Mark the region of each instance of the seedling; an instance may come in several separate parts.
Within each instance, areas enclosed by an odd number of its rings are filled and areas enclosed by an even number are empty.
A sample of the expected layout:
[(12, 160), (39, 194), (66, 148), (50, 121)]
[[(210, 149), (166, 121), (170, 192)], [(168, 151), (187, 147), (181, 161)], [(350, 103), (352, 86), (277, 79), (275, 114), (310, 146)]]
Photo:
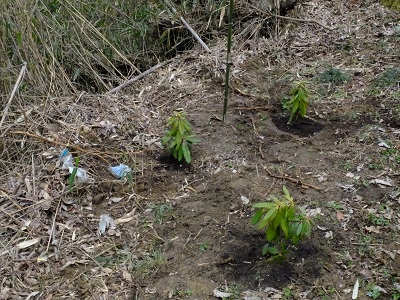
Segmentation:
[(283, 108), (289, 110), (290, 114), (288, 124), (292, 123), (293, 118), (298, 116), (299, 114), (302, 118), (306, 116), (306, 112), (308, 105), (309, 91), (306, 86), (306, 84), (303, 80), (302, 82), (296, 82), (293, 87), (290, 93), (291, 96), (290, 100), (287, 101), (283, 103)]
[(207, 250), (209, 248), (209, 244), (207, 243), (201, 243), (199, 246), (199, 250), (203, 252)]
[(320, 80), (323, 82), (331, 83), (336, 85), (341, 84), (345, 82), (349, 79), (347, 75), (340, 70), (332, 67), (329, 68), (320, 75)]
[(251, 220), (251, 224), (255, 225), (258, 224), (258, 230), (265, 230), (267, 244), (263, 247), (262, 252), (263, 255), (269, 254), (279, 259), (284, 258), (287, 251), (288, 243), (298, 244), (298, 242), (306, 237), (310, 236), (311, 230), (311, 219), (307, 216), (305, 211), (300, 207), (296, 206), (293, 198), (285, 186), (283, 188), (284, 196), (281, 200), (273, 196), (271, 197), (273, 201), (271, 202), (256, 203), (253, 207), (258, 209)]
[(75, 181), (75, 179), (78, 169), (80, 159), (81, 158), (77, 157), (75, 159), (75, 165), (72, 172), (69, 177), (68, 180), (68, 191), (71, 192)]
[(152, 207), (154, 210), (155, 221), (162, 225), (163, 221), (163, 220), (166, 214), (172, 214), (173, 210), (173, 208), (169, 205), (163, 204), (161, 205), (152, 205)]
[(146, 256), (141, 260), (136, 263), (133, 267), (136, 272), (138, 275), (138, 277), (143, 278), (147, 276), (152, 273), (156, 273), (167, 261), (165, 254), (159, 250), (154, 250), (154, 252), (153, 253)]
[(191, 154), (190, 149), (193, 144), (200, 142), (193, 134), (191, 128), (190, 124), (186, 118), (186, 113), (182, 111), (175, 111), (173, 116), (169, 117), (167, 124), (170, 128), (166, 134), (163, 139), (163, 144), (166, 145), (173, 157), (179, 161), (180, 161), (184, 158), (187, 163), (191, 163)]

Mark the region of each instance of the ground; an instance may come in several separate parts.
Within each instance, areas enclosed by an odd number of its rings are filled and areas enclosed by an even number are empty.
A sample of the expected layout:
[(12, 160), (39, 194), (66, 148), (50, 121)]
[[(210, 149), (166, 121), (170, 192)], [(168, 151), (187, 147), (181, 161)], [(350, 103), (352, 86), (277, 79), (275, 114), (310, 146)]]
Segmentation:
[[(204, 53), (200, 47), (191, 51), (116, 95), (89, 95), (52, 99), (42, 105), (22, 108), (10, 123), (2, 146), (1, 163), (4, 181), (0, 186), (2, 219), (0, 251), (0, 299), (217, 299), (218, 293), (227, 292), (226, 299), (350, 299), (358, 279), (358, 299), (400, 299), (400, 244), (399, 151), (400, 117), (399, 14), (372, 2), (310, 1), (290, 12), (297, 18), (317, 20), (333, 29), (322, 28), (318, 23), (283, 20), (277, 37), (251, 39), (234, 45), (231, 90), (226, 123), (220, 121), (223, 97), (224, 42), (216, 43), (211, 54)], [(281, 198), (283, 185), (287, 187), (297, 204), (314, 213), (311, 237), (292, 247), (284, 262), (277, 262), (260, 255), (266, 236), (250, 223), (254, 203), (267, 201), (273, 195)], [(175, 162), (161, 144), (168, 116), (177, 108), (183, 108), (200, 142), (192, 147), (193, 162), (189, 165)], [(288, 113), (282, 110), (282, 100), (288, 97), (294, 81), (305, 81), (311, 92), (306, 118), (298, 118), (288, 125)], [(69, 191), (67, 170), (62, 170), (57, 156), (66, 145), (92, 178), (91, 182), (76, 185)], [(107, 167), (124, 163), (133, 168), (132, 181), (113, 178)], [(107, 214), (116, 222), (103, 235), (98, 232), (100, 216)]]

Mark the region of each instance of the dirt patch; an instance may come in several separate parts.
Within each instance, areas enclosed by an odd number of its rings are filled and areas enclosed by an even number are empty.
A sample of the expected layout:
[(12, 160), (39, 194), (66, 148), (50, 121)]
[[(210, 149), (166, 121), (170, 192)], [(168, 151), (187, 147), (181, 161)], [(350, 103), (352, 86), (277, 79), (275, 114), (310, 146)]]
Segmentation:
[(321, 131), (324, 127), (324, 125), (316, 121), (306, 118), (302, 118), (295, 120), (290, 124), (288, 124), (288, 120), (287, 116), (273, 115), (272, 119), (275, 125), (279, 130), (300, 136), (301, 137), (305, 137), (312, 136), (316, 134)]

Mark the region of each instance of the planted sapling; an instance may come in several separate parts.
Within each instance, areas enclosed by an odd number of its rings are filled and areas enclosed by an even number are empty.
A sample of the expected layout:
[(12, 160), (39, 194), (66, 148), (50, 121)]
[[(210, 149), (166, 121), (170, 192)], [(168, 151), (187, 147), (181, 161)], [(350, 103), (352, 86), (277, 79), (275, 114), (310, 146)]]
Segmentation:
[(175, 111), (173, 116), (169, 117), (167, 124), (169, 126), (169, 130), (166, 134), (163, 139), (163, 144), (166, 145), (173, 157), (179, 161), (180, 161), (184, 158), (187, 163), (191, 163), (191, 154), (190, 149), (193, 144), (200, 142), (200, 140), (195, 137), (192, 132), (190, 123), (186, 120), (186, 113), (182, 111)]
[(283, 187), (284, 197), (280, 199), (272, 196), (272, 202), (256, 203), (253, 207), (257, 209), (257, 210), (250, 222), (253, 225), (258, 225), (258, 229), (265, 230), (267, 244), (263, 247), (262, 252), (263, 255), (269, 254), (274, 257), (282, 259), (287, 252), (288, 243), (296, 244), (301, 240), (310, 235), (311, 231), (311, 219), (301, 207), (296, 206), (293, 198), (286, 187)]
[(306, 112), (308, 105), (309, 91), (304, 81), (300, 82), (296, 82), (290, 92), (291, 98), (287, 101), (283, 103), (283, 108), (289, 110), (290, 114), (288, 123), (289, 125), (295, 116), (296, 118), (299, 114), (302, 118), (306, 116)]

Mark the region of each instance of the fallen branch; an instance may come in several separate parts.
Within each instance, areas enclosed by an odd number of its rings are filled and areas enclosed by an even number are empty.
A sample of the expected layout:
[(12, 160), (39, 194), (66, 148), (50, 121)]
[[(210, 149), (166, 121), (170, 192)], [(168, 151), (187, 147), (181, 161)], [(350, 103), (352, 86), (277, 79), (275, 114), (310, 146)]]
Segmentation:
[[(193, 29), (186, 21), (182, 16), (180, 16), (180, 20), (183, 24), (190, 32), (195, 38), (202, 46), (206, 51), (210, 53), (211, 51), (209, 48), (202, 40), (199, 36)], [(172, 12), (173, 14), (177, 14), (177, 11), (169, 1), (165, 1), (165, 3)]]
[(114, 88), (108, 91), (106, 94), (112, 94), (117, 92), (123, 88), (124, 88), (139, 80), (158, 69), (162, 67), (168, 63), (172, 61), (173, 60), (169, 60), (160, 63), (152, 67), (144, 72), (133, 78)]
[[(85, 153), (97, 157), (107, 164), (110, 164), (108, 160), (103, 157), (102, 155), (106, 155), (105, 154), (110, 156), (110, 154), (105, 153), (96, 151), (96, 152), (88, 150), (87, 150), (76, 145), (67, 144), (62, 142), (52, 140), (42, 136), (33, 133), (22, 131), (11, 131), (11, 133), (29, 136), (49, 143), (63, 146), (79, 152), (81, 153)], [(131, 152), (131, 154), (136, 154), (143, 153), (140, 151), (138, 152)], [(112, 153), (112, 156), (114, 156), (118, 153)]]
[(283, 176), (275, 175), (270, 172), (265, 166), (264, 168), (269, 175), (270, 176), (274, 178), (286, 180), (288, 180), (299, 185), (312, 188), (317, 190), (321, 190), (322, 189), (314, 185), (302, 182), (301, 180), (293, 178), (286, 174)]
[(314, 23), (326, 29), (331, 31), (334, 30), (334, 29), (323, 24), (318, 21), (311, 19), (301, 19), (284, 16), (283, 16), (276, 14), (272, 14), (271, 12), (267, 12), (256, 7), (252, 5), (250, 5), (251, 7), (264, 14), (264, 15), (268, 15), (271, 18), (275, 17), (276, 18), (286, 19), (289, 20), (293, 21), (310, 23)]
[(284, 16), (278, 15), (275, 16), (274, 14), (274, 17), (281, 18), (281, 19), (285, 19), (293, 21), (302, 22), (310, 23), (314, 23), (326, 29), (331, 31), (334, 30), (334, 29), (323, 24), (318, 21), (311, 19), (301, 19)]

